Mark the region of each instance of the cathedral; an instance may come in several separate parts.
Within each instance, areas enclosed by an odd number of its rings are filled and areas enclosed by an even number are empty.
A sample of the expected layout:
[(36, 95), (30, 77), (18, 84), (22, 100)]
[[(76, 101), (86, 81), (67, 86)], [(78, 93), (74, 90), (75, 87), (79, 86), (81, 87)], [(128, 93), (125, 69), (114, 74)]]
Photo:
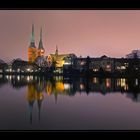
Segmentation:
[(49, 54), (48, 56), (44, 56), (45, 52), (45, 50), (43, 46), (42, 37), (42, 29), (41, 27), (40, 34), (40, 39), (38, 47), (38, 49), (35, 44), (34, 26), (35, 25), (32, 25), (32, 30), (30, 44), (28, 48), (28, 62), (32, 63), (36, 63), (39, 67), (49, 67), (53, 64), (55, 63), (55, 67), (60, 68), (62, 68), (64, 64), (69, 65), (71, 65), (72, 61), (72, 59), (76, 57), (76, 55), (74, 54), (59, 54), (58, 52), (58, 48), (56, 45), (56, 50), (54, 54)]

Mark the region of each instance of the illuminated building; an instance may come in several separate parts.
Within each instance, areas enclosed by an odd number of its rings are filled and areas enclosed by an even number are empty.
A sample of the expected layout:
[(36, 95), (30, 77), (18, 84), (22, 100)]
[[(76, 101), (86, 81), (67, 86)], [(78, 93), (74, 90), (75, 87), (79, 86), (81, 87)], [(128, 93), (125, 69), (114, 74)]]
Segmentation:
[(37, 56), (37, 49), (35, 45), (35, 41), (34, 32), (34, 25), (32, 25), (32, 32), (31, 37), (30, 46), (28, 48), (28, 61), (30, 62), (34, 62)]
[(56, 45), (56, 49), (55, 54), (50, 54), (49, 57), (51, 56), (50, 60), (54, 61), (55, 62), (56, 62), (55, 66), (58, 67), (63, 67), (63, 65), (71, 65), (72, 63), (73, 58), (76, 58), (76, 55), (74, 54), (59, 54), (58, 52), (58, 48)]

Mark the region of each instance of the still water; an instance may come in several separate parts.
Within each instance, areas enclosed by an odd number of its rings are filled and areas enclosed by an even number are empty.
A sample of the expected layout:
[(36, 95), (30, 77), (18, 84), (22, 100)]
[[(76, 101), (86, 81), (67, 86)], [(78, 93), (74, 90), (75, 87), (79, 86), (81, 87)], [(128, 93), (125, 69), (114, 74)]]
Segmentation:
[(87, 78), (65, 78), (60, 76), (51, 78), (40, 77), (34, 76), (4, 76), (0, 75), (0, 129), (3, 130), (116, 130), (133, 129), (135, 130), (140, 129), (140, 79), (112, 78), (106, 78), (102, 79), (97, 77)]

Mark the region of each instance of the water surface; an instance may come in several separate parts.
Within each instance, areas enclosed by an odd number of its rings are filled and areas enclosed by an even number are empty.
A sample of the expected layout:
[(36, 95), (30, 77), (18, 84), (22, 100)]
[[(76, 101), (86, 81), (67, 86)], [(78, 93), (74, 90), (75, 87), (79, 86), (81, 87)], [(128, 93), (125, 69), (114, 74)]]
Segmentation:
[(135, 130), (140, 129), (140, 79), (112, 78), (99, 78), (95, 77), (89, 78), (65, 78), (60, 76), (51, 78), (32, 76), (2, 76), (1, 74), (0, 79), (0, 129), (3, 130), (111, 130), (116, 130), (133, 129)]

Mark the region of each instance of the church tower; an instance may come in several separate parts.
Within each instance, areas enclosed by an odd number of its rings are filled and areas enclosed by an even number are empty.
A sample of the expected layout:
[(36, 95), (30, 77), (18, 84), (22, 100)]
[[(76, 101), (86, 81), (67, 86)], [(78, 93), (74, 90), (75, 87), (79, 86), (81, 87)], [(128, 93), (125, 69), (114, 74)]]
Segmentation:
[(42, 29), (41, 27), (40, 34), (40, 39), (38, 49), (38, 56), (44, 56), (45, 50), (43, 47), (42, 38)]
[(58, 48), (56, 44), (56, 48), (55, 55), (58, 56)]
[(35, 44), (35, 39), (34, 35), (35, 37), (34, 32), (34, 24), (32, 24), (32, 32), (31, 36), (30, 45), (28, 48), (28, 61), (30, 62), (34, 62), (37, 56), (37, 50)]

